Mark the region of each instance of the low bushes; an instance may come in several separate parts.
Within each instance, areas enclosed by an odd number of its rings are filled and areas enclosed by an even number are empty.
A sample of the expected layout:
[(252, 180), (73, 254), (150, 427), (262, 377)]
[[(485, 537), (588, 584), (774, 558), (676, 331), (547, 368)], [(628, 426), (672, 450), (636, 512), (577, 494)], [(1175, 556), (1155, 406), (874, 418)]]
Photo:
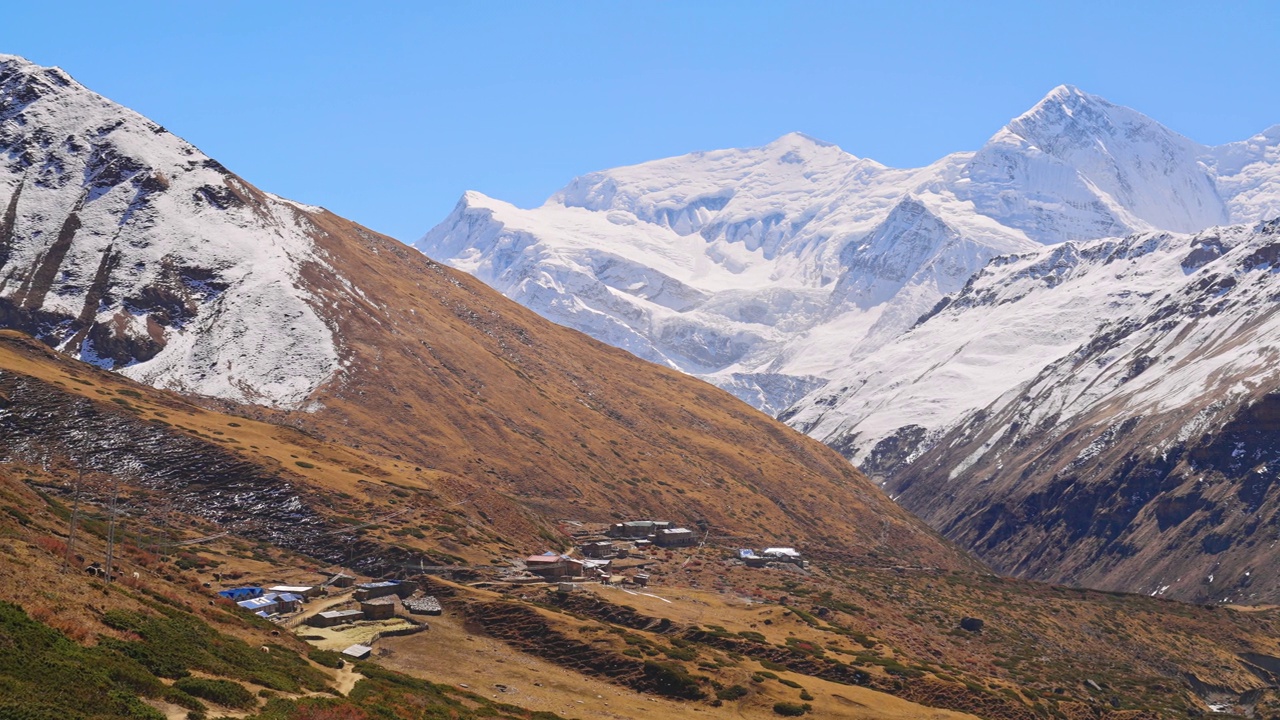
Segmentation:
[(186, 677), (176, 681), (173, 687), (191, 696), (209, 701), (229, 708), (242, 709), (253, 708), (256, 704), (254, 696), (248, 689), (238, 683), (232, 681), (192, 677)]
[(749, 692), (745, 687), (736, 684), (719, 690), (716, 693), (717, 698), (721, 700), (735, 700), (746, 696)]

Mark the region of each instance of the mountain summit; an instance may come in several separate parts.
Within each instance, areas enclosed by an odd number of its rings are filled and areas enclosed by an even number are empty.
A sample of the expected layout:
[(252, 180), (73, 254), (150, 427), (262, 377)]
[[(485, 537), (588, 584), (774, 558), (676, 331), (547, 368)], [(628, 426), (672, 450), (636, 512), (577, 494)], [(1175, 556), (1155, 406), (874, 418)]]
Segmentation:
[(972, 184), (964, 195), (975, 202), (975, 210), (1023, 231), (1035, 241), (1046, 243), (1120, 235), (1130, 232), (1155, 229), (1190, 232), (1230, 221), (1230, 210), (1217, 191), (1214, 176), (1201, 161), (1207, 150), (1139, 113), (1068, 86), (1059, 86), (1029, 111), (1010, 122), (975, 155), (965, 174)]
[(417, 244), (426, 253), (468, 271), (546, 317), (719, 385), (830, 445), (880, 480), (896, 499), (1003, 571), (1044, 579), (1202, 600), (1260, 601), (1280, 599), (1280, 576), (1257, 568), (1275, 564), (1256, 538), (1260, 524), (1274, 525), (1280, 487), (1271, 482), (1278, 457), (1267, 433), (1277, 392), (1271, 311), (1276, 261), (1274, 224), (1258, 224), (1280, 213), (1280, 133), (1273, 128), (1241, 142), (1203, 147), (1138, 112), (1064, 85), (994, 134), (979, 150), (946, 156), (926, 168), (897, 170), (791, 134), (761, 148), (700, 153), (585, 175), (532, 211), (474, 195)]

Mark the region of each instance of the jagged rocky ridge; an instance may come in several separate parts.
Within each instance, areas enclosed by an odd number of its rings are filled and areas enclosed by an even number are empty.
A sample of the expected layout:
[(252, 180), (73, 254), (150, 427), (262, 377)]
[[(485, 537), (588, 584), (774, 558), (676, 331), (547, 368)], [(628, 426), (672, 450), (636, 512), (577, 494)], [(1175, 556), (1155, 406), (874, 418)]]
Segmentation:
[(1064, 85), (995, 134), (979, 151), (952, 154), (923, 169), (893, 169), (798, 133), (757, 149), (704, 152), (591, 174), (575, 179), (540, 207), (526, 210), (472, 192), (416, 245), (427, 255), (469, 272), (544, 316), (649, 359), (707, 379), (775, 415), (910, 327), (942, 297), (960, 290), (970, 276), (996, 255), (1029, 251), (1042, 244), (1156, 230), (1192, 232), (1226, 222), (1256, 222), (1280, 212), (1280, 126), (1243, 142), (1205, 148), (1136, 112)]

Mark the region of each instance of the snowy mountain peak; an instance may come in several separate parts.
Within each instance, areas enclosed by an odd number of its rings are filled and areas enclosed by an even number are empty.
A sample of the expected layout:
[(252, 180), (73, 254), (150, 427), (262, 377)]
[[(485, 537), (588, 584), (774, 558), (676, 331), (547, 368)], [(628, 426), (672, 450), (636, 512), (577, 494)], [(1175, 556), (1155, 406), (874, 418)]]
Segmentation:
[(811, 136), (802, 132), (796, 131), (782, 136), (767, 145), (766, 147), (781, 147), (794, 148), (807, 146), (827, 148), (838, 147), (834, 144)]
[(57, 67), (42, 67), (20, 57), (11, 55), (0, 55), (0, 94), (6, 106), (15, 103), (29, 103), (39, 98), (66, 88), (72, 88), (80, 92), (90, 92), (74, 80), (69, 74)]
[(1201, 160), (1208, 150), (1142, 114), (1068, 86), (1059, 86), (1029, 111), (1012, 120), (973, 157), (964, 173), (969, 182), (959, 188), (959, 196), (973, 202), (978, 213), (996, 218), (1041, 243), (1112, 236), (1155, 229), (1190, 232), (1230, 221), (1230, 211), (1218, 191), (1215, 178)]
[(1158, 137), (1161, 141), (1196, 152), (1202, 150), (1199, 145), (1170, 130), (1154, 120), (1132, 109), (1116, 105), (1099, 96), (1089, 94), (1071, 85), (1061, 85), (1055, 88), (1031, 109), (1014, 119), (1006, 126), (1007, 130), (1036, 143), (1046, 152), (1057, 154), (1056, 150), (1069, 148), (1071, 143), (1088, 137), (1114, 139), (1120, 133)]
[(1058, 107), (1070, 111), (1090, 105), (1102, 107), (1117, 107), (1102, 97), (1088, 93), (1071, 84), (1061, 84), (1049, 91), (1037, 104), (1014, 120), (1016, 122), (1023, 118), (1033, 117), (1051, 112)]
[(331, 331), (300, 280), (304, 267), (319, 268), (309, 224), (299, 206), (270, 199), (182, 140), (147, 119), (88, 90), (61, 71), (9, 56), (0, 61), (0, 306), (7, 326), (22, 329), (70, 355), (157, 386), (238, 400), (296, 407), (339, 367)]

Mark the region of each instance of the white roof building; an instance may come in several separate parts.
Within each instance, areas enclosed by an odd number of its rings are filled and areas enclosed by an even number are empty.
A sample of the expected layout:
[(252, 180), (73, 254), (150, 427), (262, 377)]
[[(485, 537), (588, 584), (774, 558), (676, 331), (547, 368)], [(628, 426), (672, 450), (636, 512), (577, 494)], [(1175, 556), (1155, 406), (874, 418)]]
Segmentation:
[(793, 548), (785, 547), (777, 547), (775, 548), (767, 548), (763, 550), (762, 555), (769, 557), (789, 557), (796, 558), (800, 557), (800, 553)]

